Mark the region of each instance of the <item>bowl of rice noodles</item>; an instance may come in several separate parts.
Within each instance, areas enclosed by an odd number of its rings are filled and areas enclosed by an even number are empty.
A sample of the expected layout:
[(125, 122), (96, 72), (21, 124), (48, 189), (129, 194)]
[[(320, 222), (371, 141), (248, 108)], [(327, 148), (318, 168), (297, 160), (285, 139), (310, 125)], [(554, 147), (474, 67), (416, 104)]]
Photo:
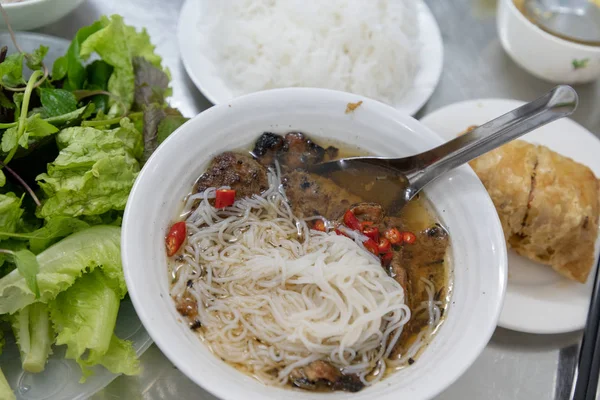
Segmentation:
[[(163, 142), (142, 169), (130, 195), (123, 220), (122, 257), (129, 294), (142, 323), (163, 353), (186, 375), (205, 390), (222, 399), (400, 399), (428, 399), (436, 396), (462, 375), (484, 349), (495, 330), (504, 296), (507, 276), (507, 258), (503, 232), (493, 205), (481, 182), (467, 165), (438, 178), (396, 215), (383, 199), (394, 195), (394, 186), (373, 186), (356, 181), (334, 182), (332, 178), (308, 173), (307, 165), (349, 155), (407, 156), (441, 145), (442, 139), (413, 118), (379, 102), (348, 93), (322, 89), (290, 88), (253, 93), (214, 107), (193, 118)], [(367, 202), (360, 190), (381, 193), (382, 203)]]

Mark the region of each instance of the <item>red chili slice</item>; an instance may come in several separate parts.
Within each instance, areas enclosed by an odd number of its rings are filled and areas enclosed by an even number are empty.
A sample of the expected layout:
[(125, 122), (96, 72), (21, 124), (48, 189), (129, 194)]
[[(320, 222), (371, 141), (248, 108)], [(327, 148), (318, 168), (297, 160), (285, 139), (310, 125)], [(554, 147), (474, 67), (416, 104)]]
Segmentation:
[(385, 238), (381, 238), (378, 243), (378, 249), (380, 254), (386, 253), (390, 252), (391, 248), (391, 244), (389, 240)]
[(370, 239), (369, 239), (363, 243), (366, 249), (377, 256), (379, 255), (378, 244), (374, 240)]
[(216, 191), (215, 208), (221, 209), (222, 208), (228, 207), (234, 204), (235, 198), (235, 194), (236, 194), (235, 190), (225, 189), (220, 189)]
[(376, 242), (379, 242), (380, 233), (378, 228), (376, 227), (368, 227), (363, 230), (363, 234), (371, 239)]
[(178, 251), (185, 240), (186, 236), (186, 226), (185, 222), (181, 221), (176, 223), (172, 225), (165, 239), (167, 254), (170, 257), (174, 255)]
[(389, 228), (384, 234), (385, 238), (389, 240), (392, 245), (401, 244), (403, 240), (403, 236), (401, 232), (398, 229), (394, 228)]
[(410, 232), (402, 232), (403, 240), (405, 243), (409, 244), (413, 244), (416, 240), (416, 236), (414, 233)]
[(344, 224), (349, 228), (355, 230), (360, 230), (361, 226), (359, 221), (351, 210), (348, 210), (344, 215)]
[(381, 256), (382, 264), (384, 266), (388, 266), (391, 262), (393, 258), (393, 252), (387, 252)]
[(369, 227), (373, 226), (375, 224), (371, 221), (364, 221), (360, 222), (361, 231), (363, 231)]

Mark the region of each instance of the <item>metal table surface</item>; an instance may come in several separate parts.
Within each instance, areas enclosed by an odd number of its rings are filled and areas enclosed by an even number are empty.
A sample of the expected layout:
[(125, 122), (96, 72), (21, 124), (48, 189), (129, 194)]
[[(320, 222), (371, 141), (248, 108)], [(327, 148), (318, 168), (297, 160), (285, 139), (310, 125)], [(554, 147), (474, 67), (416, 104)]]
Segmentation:
[[(529, 101), (549, 89), (552, 85), (536, 79), (518, 67), (504, 52), (497, 38), (495, 18), (496, 0), (426, 0), (435, 15), (442, 32), (445, 48), (444, 71), (439, 85), (430, 100), (417, 116), (421, 116), (448, 104), (468, 99), (483, 98), (511, 98)], [(537, 335), (523, 334), (498, 328), (488, 346), (469, 370), (455, 383), (436, 399), (442, 400), (497, 399), (529, 400), (536, 399), (568, 399), (580, 336), (579, 332), (561, 335)], [(193, 116), (210, 106), (209, 102), (200, 94), (186, 74), (179, 57), (176, 35), (178, 14), (184, 0), (88, 0), (74, 12), (60, 21), (39, 31), (71, 39), (78, 28), (91, 23), (101, 15), (116, 13), (123, 15), (128, 23), (138, 27), (146, 27), (161, 56), (172, 72), (174, 95), (172, 101), (186, 116)], [(142, 357), (143, 373), (138, 377), (119, 377), (108, 387), (96, 395), (93, 399), (216, 399), (183, 376), (165, 357), (154, 344)], [(573, 118), (600, 137), (600, 86), (595, 83), (576, 87), (580, 97), (580, 106)]]

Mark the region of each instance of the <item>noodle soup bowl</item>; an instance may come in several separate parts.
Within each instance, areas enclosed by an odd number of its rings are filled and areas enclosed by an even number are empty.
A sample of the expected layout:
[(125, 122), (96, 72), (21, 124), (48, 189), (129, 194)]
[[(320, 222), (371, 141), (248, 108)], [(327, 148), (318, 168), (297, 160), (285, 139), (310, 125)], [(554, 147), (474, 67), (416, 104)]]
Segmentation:
[[(144, 166), (129, 197), (123, 223), (122, 242), (123, 265), (130, 295), (139, 317), (150, 335), (163, 352), (180, 370), (201, 387), (222, 399), (370, 399), (426, 399), (434, 397), (461, 376), (484, 349), (496, 327), (505, 291), (507, 272), (507, 254), (501, 226), (493, 205), (482, 184), (468, 166), (463, 166), (441, 177), (426, 188), (425, 192), (435, 213), (450, 233), (452, 296), (442, 325), (415, 363), (356, 393), (337, 392), (321, 393), (265, 385), (231, 366), (214, 355), (177, 312), (169, 293), (171, 284), (164, 241), (167, 230), (182, 208), (184, 198), (214, 156), (228, 150), (248, 150), (264, 131), (280, 133), (302, 131), (319, 142), (335, 141), (358, 147), (371, 154), (400, 157), (427, 150), (442, 143), (441, 138), (413, 118), (381, 103), (352, 94), (320, 89), (290, 88), (255, 93), (209, 109), (182, 126), (163, 143)], [(347, 104), (363, 101), (353, 112), (346, 112)]]

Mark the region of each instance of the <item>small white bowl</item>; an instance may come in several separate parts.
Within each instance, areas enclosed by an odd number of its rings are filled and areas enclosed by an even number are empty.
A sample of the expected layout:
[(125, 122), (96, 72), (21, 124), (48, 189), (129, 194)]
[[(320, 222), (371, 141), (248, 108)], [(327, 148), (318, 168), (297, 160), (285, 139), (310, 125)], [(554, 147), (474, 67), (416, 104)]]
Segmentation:
[(523, 15), (511, 0), (498, 0), (497, 21), (497, 27), (500, 41), (504, 49), (515, 62), (534, 76), (553, 83), (573, 84), (589, 82), (598, 79), (600, 75), (600, 46), (592, 46), (580, 44), (562, 39), (546, 32), (534, 24)]
[[(292, 400), (325, 399), (387, 400), (432, 398), (451, 384), (472, 364), (488, 342), (496, 326), (505, 292), (507, 273), (507, 258), (504, 237), (494, 206), (480, 181), (468, 166), (461, 167), (441, 177), (427, 189), (426, 193), (436, 212), (450, 232), (454, 287), (452, 298), (444, 323), (433, 340), (413, 365), (357, 393), (316, 393), (266, 386), (215, 357), (192, 331), (177, 312), (170, 296), (164, 240), (166, 230), (180, 208), (183, 198), (214, 155), (230, 149), (248, 150), (263, 131), (282, 133), (294, 130), (305, 132), (319, 142), (329, 139), (360, 146), (366, 151), (384, 156), (406, 156), (434, 147), (443, 140), (419, 122), (389, 106), (356, 95), (320, 89), (289, 88), (254, 93), (211, 108), (188, 122), (166, 140), (145, 164), (130, 195), (123, 220), (122, 243), (123, 266), (130, 296), (140, 319), (158, 346), (179, 369), (197, 384), (220, 398), (229, 400), (284, 399)], [(363, 104), (351, 113), (345, 113), (347, 103), (363, 100)]]
[[(52, 23), (57, 21), (68, 14), (80, 5), (85, 0), (26, 0), (22, 2), (2, 4), (9, 18), (9, 21), (13, 30), (32, 30)], [(0, 18), (0, 29), (6, 29), (6, 24), (3, 18)]]

